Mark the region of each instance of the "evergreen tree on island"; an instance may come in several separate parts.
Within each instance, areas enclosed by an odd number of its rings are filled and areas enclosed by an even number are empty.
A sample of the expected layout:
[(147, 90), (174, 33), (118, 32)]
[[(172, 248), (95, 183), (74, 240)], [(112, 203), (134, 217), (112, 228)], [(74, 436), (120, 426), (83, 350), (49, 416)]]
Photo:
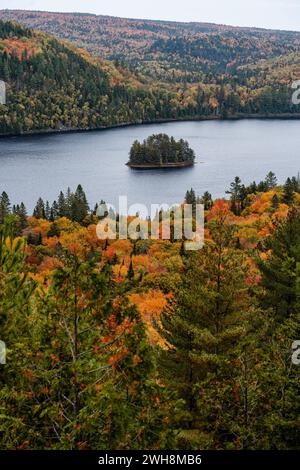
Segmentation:
[(173, 138), (165, 134), (157, 134), (149, 137), (141, 143), (136, 140), (133, 144), (130, 151), (130, 160), (127, 166), (136, 167), (156, 167), (172, 166), (177, 167), (194, 165), (195, 160), (195, 153), (189, 146), (188, 142), (181, 139), (177, 141)]

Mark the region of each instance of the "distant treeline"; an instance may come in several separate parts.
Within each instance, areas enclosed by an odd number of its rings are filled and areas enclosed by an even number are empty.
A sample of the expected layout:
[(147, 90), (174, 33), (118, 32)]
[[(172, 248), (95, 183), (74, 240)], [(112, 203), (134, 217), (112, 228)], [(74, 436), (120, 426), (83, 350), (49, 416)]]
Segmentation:
[[(225, 193), (230, 195), (231, 207), (232, 212), (236, 215), (240, 215), (243, 210), (251, 204), (251, 196), (260, 193), (268, 192), (278, 187), (278, 183), (276, 175), (272, 172), (269, 172), (265, 179), (259, 183), (253, 182), (247, 186), (245, 186), (238, 175), (231, 184), (229, 189)], [(275, 210), (281, 202), (287, 204), (289, 207), (293, 202), (295, 192), (296, 193), (300, 193), (300, 174), (296, 177), (288, 178), (283, 186), (280, 195), (277, 191), (273, 197), (272, 202)], [(200, 204), (204, 204), (206, 210), (210, 210), (213, 204), (213, 199), (211, 194), (207, 190), (201, 197), (197, 196), (195, 191), (192, 187), (191, 190), (187, 191), (185, 198), (185, 203), (194, 205), (198, 203)]]
[[(283, 58), (280, 73), (284, 70), (285, 79), (278, 83), (276, 70), (270, 62), (270, 74), (261, 70), (258, 63), (254, 70), (244, 67), (234, 68), (236, 75), (215, 75), (215, 67), (205, 73), (197, 74), (197, 84), (191, 76), (191, 83), (185, 82), (179, 90), (173, 82), (171, 70), (167, 79), (167, 87), (159, 81), (159, 69), (155, 68), (156, 77), (139, 75), (137, 71), (111, 64), (106, 68), (100, 63), (86, 55), (43, 33), (37, 33), (14, 23), (5, 23), (0, 21), (0, 78), (7, 83), (7, 105), (0, 107), (0, 133), (4, 134), (9, 133), (16, 134), (50, 130), (90, 129), (133, 123), (150, 122), (165, 120), (209, 118), (224, 118), (233, 116), (299, 114), (299, 106), (292, 104), (291, 73)], [(215, 64), (220, 60), (218, 50), (214, 48), (215, 52), (209, 50)], [(186, 59), (182, 57), (183, 67), (187, 69)], [(297, 61), (296, 55), (291, 61)]]
[[(66, 192), (60, 191), (57, 199), (50, 205), (49, 201), (45, 201), (40, 197), (35, 205), (32, 216), (38, 219), (44, 219), (53, 222), (58, 219), (64, 217), (83, 225), (88, 225), (97, 221), (97, 215), (98, 203), (91, 210), (85, 192), (80, 184), (78, 185), (74, 193), (69, 187)], [(265, 179), (258, 183), (254, 182), (247, 186), (244, 185), (239, 177), (235, 177), (226, 193), (230, 195), (231, 205), (231, 209), (235, 215), (240, 215), (251, 203), (251, 196), (260, 193), (267, 192), (279, 188), (276, 176), (273, 172), (269, 172)], [(14, 217), (16, 230), (16, 234), (20, 234), (27, 225), (28, 212), (23, 202), (12, 206), (9, 197), (4, 190), (0, 196), (0, 224), (3, 224), (6, 217)], [(281, 191), (275, 191), (272, 201), (274, 209), (277, 209), (280, 203), (284, 203), (290, 206), (294, 202), (294, 193), (300, 193), (300, 176), (287, 178), (287, 179)], [(204, 204), (205, 210), (210, 210), (213, 205), (213, 199), (211, 194), (207, 191), (201, 196), (197, 196), (196, 191), (192, 188), (186, 192), (184, 202), (191, 205)], [(105, 204), (105, 201), (101, 200), (99, 204)]]

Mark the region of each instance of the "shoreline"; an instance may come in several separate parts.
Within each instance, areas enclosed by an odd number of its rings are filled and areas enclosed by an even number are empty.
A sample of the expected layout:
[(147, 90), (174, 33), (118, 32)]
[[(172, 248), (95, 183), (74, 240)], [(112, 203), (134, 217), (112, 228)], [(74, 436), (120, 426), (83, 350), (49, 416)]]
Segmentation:
[(141, 170), (164, 169), (174, 169), (185, 168), (189, 168), (195, 165), (195, 162), (181, 162), (175, 163), (155, 164), (134, 164), (129, 162), (125, 165), (131, 169), (136, 170)]
[(283, 114), (268, 114), (264, 115), (258, 114), (238, 115), (225, 117), (217, 116), (190, 117), (169, 119), (160, 119), (149, 121), (141, 121), (124, 123), (114, 124), (107, 126), (102, 126), (94, 128), (74, 128), (50, 129), (37, 130), (19, 133), (0, 133), (0, 139), (6, 138), (25, 137), (41, 136), (62, 134), (83, 133), (96, 132), (131, 127), (145, 125), (149, 125), (182, 122), (193, 122), (216, 121), (237, 121), (250, 119), (265, 120), (300, 120), (300, 114), (287, 113)]

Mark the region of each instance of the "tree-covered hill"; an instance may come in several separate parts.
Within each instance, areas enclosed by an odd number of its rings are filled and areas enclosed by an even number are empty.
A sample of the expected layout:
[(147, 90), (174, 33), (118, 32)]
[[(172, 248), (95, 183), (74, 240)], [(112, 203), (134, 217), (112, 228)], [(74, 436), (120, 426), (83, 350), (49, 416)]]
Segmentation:
[(155, 90), (147, 90), (131, 76), (130, 85), (126, 84), (127, 78), (110, 65), (104, 65), (90, 58), (88, 54), (78, 50), (42, 33), (32, 31), (16, 24), (0, 22), (0, 78), (7, 83), (7, 106), (1, 106), (0, 119), (0, 133), (16, 133), (50, 129), (90, 128), (155, 119), (158, 113), (161, 118), (171, 117), (168, 105), (170, 98), (168, 94)]
[[(276, 33), (265, 42), (261, 41), (250, 54), (246, 40), (242, 42), (237, 29), (235, 43), (230, 36), (230, 30), (220, 28), (217, 33), (198, 33), (205, 36), (207, 59), (198, 57), (200, 48), (196, 34), (185, 41), (175, 37), (175, 25), (172, 31), (173, 38), (169, 39), (166, 32), (150, 44), (157, 58), (151, 62), (142, 57), (135, 63), (131, 62), (131, 50), (138, 51), (120, 40), (120, 46), (124, 47), (122, 62), (99, 59), (83, 49), (79, 49), (72, 44), (13, 22), (0, 22), (0, 79), (7, 83), (7, 105), (0, 105), (0, 134), (14, 134), (53, 130), (90, 129), (117, 125), (165, 120), (215, 118), (252, 116), (266, 116), (299, 114), (299, 107), (291, 103), (291, 82), (299, 77), (300, 45), (297, 33)], [(181, 69), (176, 71), (172, 64), (172, 60)], [(140, 34), (143, 34), (144, 23), (140, 23)], [(222, 33), (223, 39), (218, 39), (216, 35)], [(241, 29), (242, 35), (251, 33)], [(190, 54), (195, 54), (194, 60), (190, 60)], [(257, 34), (267, 34), (258, 30)], [(253, 44), (258, 41), (253, 37)], [(222, 52), (224, 46), (227, 54)], [(76, 23), (69, 21), (75, 27)]]
[(62, 39), (71, 41), (78, 46), (86, 49), (95, 56), (105, 59), (125, 62), (142, 73), (150, 74), (153, 78), (175, 83), (219, 80), (222, 73), (239, 79), (239, 67), (249, 64), (254, 64), (259, 60), (267, 60), (291, 53), (300, 51), (300, 32), (268, 30), (256, 28), (243, 28), (203, 23), (187, 23), (119, 18), (86, 14), (74, 14), (11, 10), (1, 10), (0, 19), (17, 21), (30, 27), (44, 31)]

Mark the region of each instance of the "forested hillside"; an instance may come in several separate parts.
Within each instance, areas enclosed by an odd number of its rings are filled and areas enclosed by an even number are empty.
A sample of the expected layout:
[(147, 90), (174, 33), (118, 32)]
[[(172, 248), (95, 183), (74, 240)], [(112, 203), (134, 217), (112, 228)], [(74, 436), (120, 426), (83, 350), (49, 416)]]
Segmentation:
[[(42, 30), (60, 38), (68, 40), (90, 51), (93, 55), (111, 60), (118, 60), (133, 64), (157, 63), (163, 68), (186, 72), (190, 79), (193, 71), (200, 73), (219, 72), (232, 74), (238, 66), (254, 63), (261, 59), (268, 59), (300, 50), (300, 33), (249, 28), (240, 28), (220, 25), (201, 23), (186, 23), (130, 19), (84, 14), (51, 13), (45, 12), (2, 10), (0, 14), (0, 19), (17, 21), (35, 29)], [(195, 75), (195, 80), (200, 79)]]
[[(39, 198), (32, 217), (28, 217), (23, 203), (12, 206), (5, 191), (0, 196), (0, 316), (1, 340), (7, 344), (7, 364), (0, 367), (0, 449), (121, 449), (216, 449), (299, 449), (299, 366), (291, 364), (292, 344), (299, 337), (300, 187), (299, 178), (289, 178), (283, 186), (278, 186), (275, 175), (270, 172), (264, 181), (245, 187), (237, 177), (229, 187), (230, 199), (213, 201), (208, 192), (199, 199), (205, 206), (205, 247), (197, 252), (186, 252), (184, 243), (176, 240), (99, 240), (96, 231), (97, 217), (94, 210), (90, 210), (82, 187), (60, 194), (52, 205)], [(198, 198), (193, 189), (186, 193), (186, 203), (195, 204)]]
[[(207, 83), (218, 82), (224, 74), (238, 81), (244, 77), (239, 67), (256, 64), (260, 61), (269, 60), (300, 51), (300, 32), (294, 32), (234, 27), (202, 23), (185, 23), (128, 19), (82, 14), (49, 13), (45, 12), (1, 10), (0, 19), (17, 21), (30, 27), (46, 32), (84, 48), (94, 55), (103, 59), (116, 60), (126, 64), (153, 78), (175, 83), (203, 81)], [(299, 58), (294, 62), (299, 64)], [(278, 68), (275, 62), (273, 67)]]
[[(7, 83), (7, 104), (0, 107), (0, 133), (19, 133), (48, 130), (89, 129), (122, 124), (175, 119), (224, 118), (229, 117), (287, 115), (300, 113), (298, 107), (292, 104), (292, 81), (299, 76), (300, 52), (299, 33), (283, 33), (212, 26), (206, 26), (201, 33), (199, 25), (182, 25), (154, 22), (134, 22), (134, 33), (130, 33), (129, 44), (125, 40), (129, 35), (119, 26), (128, 20), (106, 19), (104, 23), (111, 35), (110, 55), (102, 52), (103, 41), (96, 42), (99, 48), (95, 51), (88, 39), (78, 41), (66, 33), (67, 38), (79, 45), (83, 45), (101, 59), (91, 55), (86, 51), (41, 32), (37, 32), (15, 23), (0, 22), (0, 78)], [(90, 31), (96, 21), (102, 23), (98, 17), (79, 15), (74, 16), (2, 12), (0, 16), (16, 17), (18, 21), (33, 23), (40, 28), (39, 18), (47, 29), (60, 36), (72, 26), (73, 33), (81, 37), (79, 25), (86, 20), (85, 31)], [(124, 49), (122, 53), (117, 52), (115, 45)], [(53, 18), (60, 22), (60, 28), (56, 27)], [(183, 28), (186, 36), (179, 35)]]
[(103, 65), (93, 60), (85, 53), (74, 49), (43, 33), (37, 33), (15, 24), (0, 22), (0, 75), (7, 84), (7, 106), (1, 106), (0, 121), (0, 133), (10, 132), (17, 133), (37, 130), (79, 128), (92, 128), (122, 123), (156, 119), (157, 115), (163, 118), (172, 117), (169, 105), (170, 96), (157, 90), (147, 90), (131, 78), (132, 86), (127, 86), (125, 77), (108, 65)]

